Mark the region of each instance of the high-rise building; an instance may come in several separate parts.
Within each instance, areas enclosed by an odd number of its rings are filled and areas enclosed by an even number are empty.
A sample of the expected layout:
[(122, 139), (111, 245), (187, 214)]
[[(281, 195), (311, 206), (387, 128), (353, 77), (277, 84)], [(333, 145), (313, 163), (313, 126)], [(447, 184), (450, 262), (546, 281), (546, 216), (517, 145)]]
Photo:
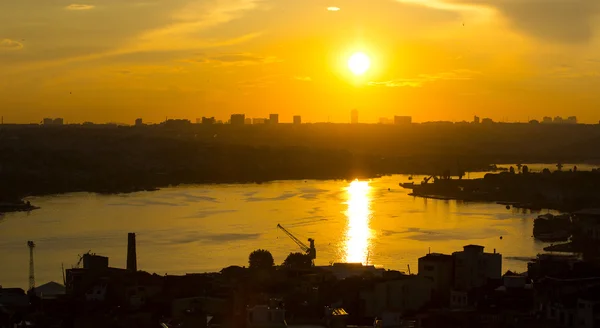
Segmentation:
[(351, 112), (351, 124), (358, 124), (358, 110), (354, 109)]
[(44, 126), (45, 125), (52, 125), (53, 123), (53, 119), (51, 118), (44, 118), (42, 122)]
[(474, 118), (473, 123), (478, 124), (480, 123), (480, 117), (476, 116), (474, 116)]
[(564, 123), (564, 119), (561, 117), (560, 116), (556, 116), (553, 121), (553, 123), (559, 124)]
[(135, 126), (142, 126), (143, 124), (143, 119), (141, 118), (137, 118), (135, 121)]
[(232, 114), (230, 118), (230, 124), (235, 125), (244, 125), (245, 123), (245, 114)]
[(577, 124), (577, 117), (575, 116), (571, 116), (567, 118), (567, 123), (572, 124)]
[(547, 123), (545, 124), (553, 123), (553, 121), (551, 117), (546, 116), (544, 117), (543, 118), (542, 123)]
[(272, 124), (278, 124), (279, 122), (279, 114), (270, 114), (269, 117), (269, 123)]
[(395, 116), (394, 119), (394, 124), (399, 125), (407, 125), (412, 124), (412, 117), (410, 116)]
[(300, 115), (296, 115), (294, 116), (293, 117), (293, 123), (296, 124), (301, 124), (302, 120), (301, 121), (301, 117)]
[(245, 118), (245, 124), (247, 125), (251, 125), (252, 123), (252, 118)]

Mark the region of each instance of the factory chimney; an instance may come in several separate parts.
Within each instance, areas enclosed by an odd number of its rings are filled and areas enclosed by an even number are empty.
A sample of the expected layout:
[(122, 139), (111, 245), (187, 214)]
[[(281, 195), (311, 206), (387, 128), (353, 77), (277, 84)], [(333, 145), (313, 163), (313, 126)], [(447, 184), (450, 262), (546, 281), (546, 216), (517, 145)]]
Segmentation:
[(135, 233), (128, 233), (128, 237), (127, 258), (127, 270), (129, 271), (136, 272), (137, 270), (137, 265), (136, 244), (136, 237)]

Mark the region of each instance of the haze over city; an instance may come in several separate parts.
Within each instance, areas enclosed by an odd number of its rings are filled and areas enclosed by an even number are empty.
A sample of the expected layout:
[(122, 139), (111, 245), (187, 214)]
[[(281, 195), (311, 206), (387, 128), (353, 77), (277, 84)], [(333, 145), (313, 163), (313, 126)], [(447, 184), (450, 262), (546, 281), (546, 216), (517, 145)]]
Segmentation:
[(161, 122), (166, 117), (193, 119), (206, 115), (226, 121), (232, 113), (244, 113), (249, 117), (264, 117), (273, 112), (279, 113), (282, 122), (291, 121), (292, 115), (302, 115), (304, 122), (348, 122), (350, 109), (358, 108), (362, 122), (377, 122), (379, 118), (400, 115), (412, 116), (414, 122), (443, 120), (470, 121), (474, 114), (500, 121), (525, 121), (550, 116), (576, 116), (582, 123), (597, 123), (600, 118), (600, 98), (595, 90), (600, 89), (600, 48), (597, 19), (600, 3), (594, 0), (568, 1), (513, 0), (509, 1), (430, 0), (306, 1), (243, 0), (197, 1), (188, 0), (144, 1), (91, 0), (83, 2), (30, 0), (26, 1), (1, 1), (0, 6), (0, 112), (6, 122), (21, 123), (40, 122), (43, 117), (63, 117), (70, 122), (131, 122), (139, 116), (148, 122)]

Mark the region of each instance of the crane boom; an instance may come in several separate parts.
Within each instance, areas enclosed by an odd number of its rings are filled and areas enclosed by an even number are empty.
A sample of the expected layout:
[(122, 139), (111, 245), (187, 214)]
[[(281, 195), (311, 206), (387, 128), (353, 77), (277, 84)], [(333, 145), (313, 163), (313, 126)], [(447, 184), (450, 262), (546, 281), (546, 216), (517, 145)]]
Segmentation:
[(296, 237), (287, 230), (282, 226), (279, 224), (276, 226), (280, 229), (291, 239), (305, 252), (309, 251), (309, 247), (308, 247)]
[(315, 261), (314, 260), (316, 257), (316, 250), (314, 242), (314, 239), (310, 238), (308, 240), (311, 246), (307, 246), (301, 241), (291, 233), (282, 226), (279, 223), (276, 227), (280, 229), (301, 248), (303, 252), (310, 256), (311, 260)]

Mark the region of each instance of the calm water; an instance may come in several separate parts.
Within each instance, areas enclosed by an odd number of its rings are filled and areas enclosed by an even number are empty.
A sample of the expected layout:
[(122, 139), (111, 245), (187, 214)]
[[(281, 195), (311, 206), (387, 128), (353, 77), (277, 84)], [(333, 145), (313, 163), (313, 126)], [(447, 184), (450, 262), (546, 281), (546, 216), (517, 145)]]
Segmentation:
[[(289, 252), (298, 251), (297, 246), (275, 226), (280, 223), (303, 241), (311, 237), (316, 240), (317, 264), (324, 265), (334, 261), (367, 262), (390, 269), (417, 272), (417, 259), (429, 251), (451, 253), (468, 244), (481, 244), (490, 252), (495, 249), (504, 255), (504, 270), (526, 271), (526, 262), (507, 258), (534, 256), (546, 245), (531, 238), (534, 215), (492, 204), (433, 200), (409, 197), (408, 191), (399, 187), (397, 183), (409, 181), (407, 176), (393, 176), (365, 181), (283, 181), (257, 185), (205, 185), (168, 188), (159, 191), (107, 196), (79, 193), (30, 199), (42, 209), (28, 213), (6, 214), (0, 222), (0, 285), (26, 287), (28, 283), (28, 252), (26, 240), (34, 240), (37, 244), (35, 259), (36, 282), (62, 281), (61, 262), (68, 269), (78, 261), (78, 255), (89, 250), (110, 257), (110, 266), (125, 267), (127, 232), (136, 232), (138, 237), (138, 267), (142, 270), (164, 274), (182, 274), (192, 272), (217, 271), (229, 265), (247, 265), (248, 254), (259, 247), (272, 251), (277, 263), (281, 263)], [(484, 175), (471, 173), (470, 178)], [(415, 181), (421, 181), (423, 177), (415, 177)]]

